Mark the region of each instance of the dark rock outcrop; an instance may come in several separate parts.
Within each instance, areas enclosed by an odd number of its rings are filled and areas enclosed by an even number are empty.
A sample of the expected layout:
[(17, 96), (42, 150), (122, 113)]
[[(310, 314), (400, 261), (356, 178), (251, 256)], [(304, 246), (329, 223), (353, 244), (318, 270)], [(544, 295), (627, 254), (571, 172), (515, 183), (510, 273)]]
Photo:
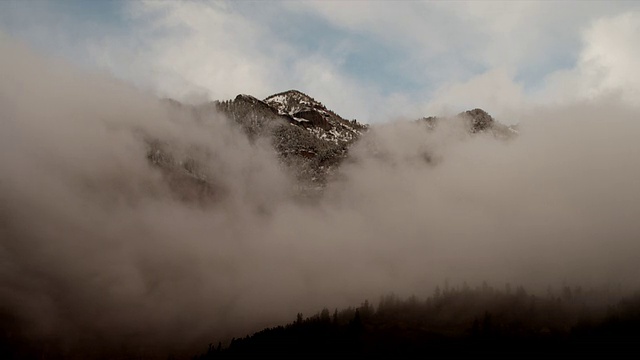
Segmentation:
[(466, 111), (458, 115), (464, 118), (469, 122), (470, 131), (473, 133), (481, 132), (486, 130), (494, 125), (495, 121), (487, 112), (481, 109), (477, 108), (475, 109)]

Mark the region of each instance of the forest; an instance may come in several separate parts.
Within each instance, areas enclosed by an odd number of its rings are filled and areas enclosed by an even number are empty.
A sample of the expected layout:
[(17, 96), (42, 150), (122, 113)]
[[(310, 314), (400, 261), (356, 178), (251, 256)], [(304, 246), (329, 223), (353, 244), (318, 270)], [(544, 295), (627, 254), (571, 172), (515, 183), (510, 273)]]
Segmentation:
[(502, 290), (484, 283), (480, 286), (437, 287), (433, 295), (424, 300), (413, 296), (404, 299), (391, 293), (382, 297), (375, 306), (366, 299), (360, 306), (331, 311), (325, 308), (308, 318), (298, 312), (295, 320), (285, 325), (268, 328), (242, 338), (234, 338), (225, 347), (221, 342), (209, 344), (208, 349), (193, 359), (244, 358), (419, 358), (637, 358), (640, 335), (640, 293), (623, 295), (620, 288), (583, 289), (579, 286), (563, 286), (559, 289), (548, 288), (546, 295), (529, 294), (523, 286), (513, 288), (507, 283)]

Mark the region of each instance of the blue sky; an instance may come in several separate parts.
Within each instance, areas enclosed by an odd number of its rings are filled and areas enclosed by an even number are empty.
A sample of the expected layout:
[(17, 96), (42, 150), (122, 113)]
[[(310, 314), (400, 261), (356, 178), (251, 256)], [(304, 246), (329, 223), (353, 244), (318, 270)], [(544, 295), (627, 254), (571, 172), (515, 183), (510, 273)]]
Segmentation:
[(640, 75), (634, 65), (640, 51), (636, 39), (640, 37), (640, 6), (635, 2), (532, 2), (322, 1), (149, 1), (4, 1), (0, 3), (0, 32), (47, 55), (59, 57), (93, 71), (107, 72), (146, 91), (191, 102), (230, 98), (241, 92), (263, 97), (291, 88), (307, 92), (345, 117), (375, 122), (460, 111), (469, 107), (481, 107), (507, 122), (514, 109), (542, 104), (576, 102), (610, 92), (633, 105), (640, 88)]

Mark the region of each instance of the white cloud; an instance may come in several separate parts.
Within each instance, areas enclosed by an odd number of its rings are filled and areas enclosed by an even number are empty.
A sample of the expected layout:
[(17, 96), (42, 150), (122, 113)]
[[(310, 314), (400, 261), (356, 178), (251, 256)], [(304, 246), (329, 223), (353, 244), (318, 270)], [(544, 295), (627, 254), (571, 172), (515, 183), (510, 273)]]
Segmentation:
[(640, 12), (629, 12), (623, 14), (599, 19), (586, 26), (581, 33), (582, 45), (576, 64), (571, 69), (554, 71), (547, 75), (539, 88), (527, 92), (523, 83), (516, 80), (515, 72), (499, 68), (494, 68), (466, 81), (448, 83), (441, 86), (425, 106), (425, 113), (444, 113), (457, 111), (476, 106), (483, 107), (503, 121), (510, 122), (509, 116), (519, 110), (538, 105), (557, 105), (590, 100), (604, 96), (620, 100), (632, 106), (638, 106), (637, 98), (640, 93), (640, 70), (637, 65), (637, 60), (640, 56), (640, 44), (637, 40), (640, 35)]
[(575, 67), (569, 70), (558, 71), (549, 75), (545, 82), (545, 86), (534, 94), (533, 98), (538, 101), (548, 103), (561, 103), (571, 101), (589, 100), (599, 96), (616, 97), (630, 105), (638, 105), (637, 98), (640, 93), (640, 70), (637, 65), (637, 60), (640, 56), (640, 44), (637, 40), (640, 35), (640, 12), (630, 12), (615, 16), (597, 20), (583, 32), (583, 47)]
[(508, 116), (517, 110), (520, 111), (525, 104), (525, 97), (523, 86), (513, 80), (513, 75), (504, 69), (493, 69), (475, 77), (466, 82), (443, 85), (434, 95), (425, 108), (425, 114), (445, 114), (456, 113), (464, 110), (478, 107), (486, 109), (494, 116), (507, 123), (512, 122)]
[[(119, 38), (107, 38), (92, 50), (100, 64), (108, 66), (118, 75), (137, 78), (140, 83), (148, 83), (163, 95), (183, 99), (191, 97), (226, 98), (242, 93), (250, 93), (258, 96), (268, 94), (272, 83), (282, 67), (283, 58), (276, 51), (287, 47), (279, 42), (266, 29), (233, 11), (223, 3), (183, 2), (146, 2), (130, 4), (129, 8), (135, 31), (132, 35), (134, 40), (122, 49), (123, 40)], [(130, 67), (117, 60), (124, 53), (134, 58), (133, 68), (138, 75), (129, 73)]]
[(636, 102), (640, 91), (640, 70), (637, 65), (640, 57), (640, 44), (638, 40), (640, 36), (640, 12), (622, 14), (615, 17), (599, 20), (585, 33), (586, 45), (581, 55), (578, 67), (581, 75), (588, 78), (592, 86), (586, 89), (588, 95), (613, 91), (622, 91), (623, 98), (630, 102)]
[(259, 22), (223, 3), (193, 2), (146, 2), (134, 3), (128, 7), (134, 31), (125, 39), (118, 37), (106, 37), (89, 49), (97, 62), (122, 78), (135, 82), (140, 86), (150, 88), (162, 95), (188, 101), (196, 101), (231, 98), (240, 93), (247, 93), (259, 97), (265, 97), (273, 93), (293, 88), (305, 91), (346, 118), (356, 118), (362, 121), (381, 121), (391, 116), (394, 110), (401, 111), (402, 95), (384, 96), (378, 87), (363, 83), (343, 70), (339, 56), (344, 43), (335, 44), (337, 52), (321, 53), (317, 51), (302, 51), (284, 40), (268, 26), (269, 21)]
[[(335, 26), (355, 32), (372, 34), (382, 40), (394, 44), (403, 44), (413, 50), (409, 55), (425, 61), (447, 55), (447, 61), (441, 61), (445, 66), (452, 61), (464, 65), (475, 65), (487, 68), (506, 67), (518, 71), (526, 67), (535, 66), (557, 57), (567, 57), (566, 51), (577, 50), (582, 27), (601, 17), (612, 16), (631, 9), (638, 9), (640, 5), (630, 2), (587, 2), (573, 3), (482, 1), (458, 2), (415, 2), (398, 4), (393, 2), (317, 2), (293, 3), (289, 8), (319, 16)], [(467, 69), (462, 68), (454, 69), (461, 73), (467, 73)], [(442, 69), (428, 69), (427, 71), (438, 72)]]
[(418, 112), (416, 107), (406, 112), (406, 106), (398, 106), (393, 110), (404, 111), (407, 116), (416, 116), (455, 112), (471, 107), (482, 107), (506, 122), (515, 109), (540, 104), (572, 102), (603, 94), (620, 93), (628, 100), (636, 98), (636, 89), (640, 88), (634, 59), (638, 59), (638, 21), (632, 10), (638, 8), (638, 4), (626, 2), (551, 3), (539, 2), (472, 2), (399, 4), (387, 2), (305, 2), (291, 4), (290, 8), (296, 11), (321, 17), (332, 25), (351, 32), (370, 35), (381, 41), (408, 49), (403, 65), (413, 77), (426, 83), (423, 89), (403, 97), (422, 104)]
[[(343, 116), (370, 122), (384, 121), (396, 116), (412, 118), (469, 107), (481, 107), (498, 116), (508, 114), (510, 109), (528, 104), (574, 101), (604, 94), (617, 93), (631, 103), (636, 96), (640, 83), (634, 60), (638, 58), (638, 14), (631, 11), (640, 6), (632, 2), (583, 3), (509, 2), (270, 2), (246, 8), (232, 2), (125, 2), (127, 31), (108, 29), (104, 23), (98, 32), (88, 27), (78, 28), (88, 34), (73, 34), (73, 21), (85, 24), (87, 20), (55, 12), (55, 7), (47, 6), (46, 17), (39, 6), (13, 6), (0, 17), (0, 28), (12, 35), (22, 32), (27, 40), (37, 44), (43, 43), (87, 64), (108, 69), (120, 78), (163, 95), (189, 101), (231, 98), (241, 92), (263, 97), (292, 87), (307, 92)], [(356, 59), (366, 53), (368, 45), (356, 46), (363, 37), (394, 55), (378, 65), (392, 71), (383, 77), (367, 76), (376, 66), (359, 73), (353, 71), (354, 65), (345, 66), (345, 59), (354, 54)], [(386, 82), (395, 75), (400, 79), (411, 79), (412, 88), (392, 87)], [(33, 11), (39, 21), (17, 22), (11, 18), (28, 18)], [(304, 26), (307, 20), (317, 22), (314, 33)]]

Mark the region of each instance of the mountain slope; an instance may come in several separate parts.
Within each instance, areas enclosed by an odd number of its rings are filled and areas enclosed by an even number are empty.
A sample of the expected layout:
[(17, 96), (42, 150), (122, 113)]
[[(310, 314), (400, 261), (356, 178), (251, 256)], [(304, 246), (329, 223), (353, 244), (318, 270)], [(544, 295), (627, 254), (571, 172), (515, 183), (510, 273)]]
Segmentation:
[(348, 143), (354, 141), (366, 131), (367, 126), (359, 123), (355, 120), (349, 121), (343, 118), (332, 111), (327, 109), (324, 105), (311, 97), (297, 90), (290, 90), (281, 93), (275, 94), (266, 98), (264, 102), (276, 110), (281, 115), (293, 119), (297, 125), (303, 127), (316, 135), (318, 138), (336, 143)]
[[(233, 123), (240, 127), (250, 140), (269, 139), (281, 162), (297, 181), (300, 192), (305, 195), (320, 194), (327, 181), (348, 156), (350, 147), (370, 130), (370, 126), (353, 120), (346, 120), (310, 96), (296, 90), (288, 90), (260, 100), (250, 95), (240, 94), (231, 100), (217, 101), (195, 106), (185, 105), (172, 100), (166, 101), (167, 106), (180, 111), (190, 111), (200, 120), (221, 113)], [(201, 164), (190, 157), (177, 157), (169, 151), (169, 146), (159, 139), (151, 139), (147, 141), (149, 147), (147, 158), (153, 165), (161, 169), (172, 189), (177, 192), (179, 197), (189, 201), (220, 198), (225, 190), (215, 183), (214, 179), (206, 175), (206, 164)], [(482, 109), (474, 109), (459, 114), (453, 118), (428, 117), (417, 120), (423, 122), (434, 132), (444, 121), (461, 121), (470, 134), (488, 133), (499, 139), (510, 139), (518, 134), (514, 128), (499, 123)]]
[(270, 137), (273, 145), (279, 156), (288, 169), (292, 170), (302, 187), (307, 190), (312, 188), (319, 189), (326, 181), (327, 177), (341, 162), (347, 155), (348, 147), (362, 135), (368, 127), (355, 121), (348, 121), (331, 111), (309, 96), (296, 90), (291, 90), (268, 97), (263, 101), (249, 95), (239, 95), (232, 100), (215, 102), (215, 108), (241, 127), (251, 139), (264, 136)]

